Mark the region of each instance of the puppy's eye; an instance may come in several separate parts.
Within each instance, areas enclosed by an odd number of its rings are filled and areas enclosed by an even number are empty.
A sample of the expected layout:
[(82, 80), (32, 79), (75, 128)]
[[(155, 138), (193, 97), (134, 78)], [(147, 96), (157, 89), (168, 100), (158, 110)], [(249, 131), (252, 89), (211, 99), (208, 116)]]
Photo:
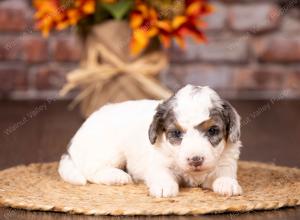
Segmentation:
[(169, 132), (169, 134), (170, 136), (174, 138), (181, 139), (183, 134), (180, 130), (176, 129), (172, 130)]
[(210, 128), (209, 127), (208, 133), (210, 136), (214, 136), (219, 134), (220, 131), (218, 127), (214, 126)]

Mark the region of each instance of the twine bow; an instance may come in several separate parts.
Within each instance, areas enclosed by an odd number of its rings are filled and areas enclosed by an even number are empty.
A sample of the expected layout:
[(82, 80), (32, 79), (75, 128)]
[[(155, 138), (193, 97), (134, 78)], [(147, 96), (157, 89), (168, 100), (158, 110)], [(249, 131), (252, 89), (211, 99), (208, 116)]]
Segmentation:
[[(87, 40), (87, 58), (82, 62), (81, 67), (71, 72), (67, 76), (67, 82), (60, 92), (61, 97), (65, 95), (73, 89), (78, 88), (81, 90), (74, 100), (71, 104), (71, 108), (81, 102), (81, 111), (86, 117), (101, 106), (109, 102), (116, 102), (131, 99), (153, 98), (156, 99), (168, 98), (172, 93), (161, 85), (154, 77), (169, 64), (166, 54), (161, 51), (155, 51), (142, 56), (133, 61), (126, 62), (119, 58), (116, 54), (111, 51), (103, 44), (97, 42), (92, 38), (87, 39)], [(99, 63), (99, 58), (105, 58), (105, 62)]]

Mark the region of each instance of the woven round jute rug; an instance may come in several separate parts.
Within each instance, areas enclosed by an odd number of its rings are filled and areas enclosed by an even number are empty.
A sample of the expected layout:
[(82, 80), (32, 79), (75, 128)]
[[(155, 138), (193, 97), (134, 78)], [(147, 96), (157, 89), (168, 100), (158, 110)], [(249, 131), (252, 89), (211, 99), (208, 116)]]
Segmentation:
[(238, 177), (244, 191), (243, 196), (227, 197), (221, 196), (214, 193), (209, 190), (205, 190), (198, 188), (181, 188), (179, 196), (171, 198), (155, 198), (148, 196), (147, 188), (142, 184), (137, 185), (113, 186), (108, 186), (93, 184), (88, 184), (84, 186), (76, 186), (63, 182), (60, 178), (57, 172), (57, 163), (36, 164), (14, 167), (0, 172), (0, 206), (4, 206), (32, 210), (55, 211), (91, 215), (192, 215), (212, 213), (233, 212), (244, 212), (254, 210), (264, 210), (275, 209), (283, 207), (300, 205), (300, 170), (295, 168), (280, 167), (261, 163), (251, 162), (240, 162)]

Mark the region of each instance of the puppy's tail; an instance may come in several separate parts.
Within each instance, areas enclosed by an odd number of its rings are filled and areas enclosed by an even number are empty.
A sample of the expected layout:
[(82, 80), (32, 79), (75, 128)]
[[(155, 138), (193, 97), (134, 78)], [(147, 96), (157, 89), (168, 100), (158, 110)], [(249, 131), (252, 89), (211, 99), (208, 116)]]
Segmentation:
[(76, 167), (69, 154), (64, 154), (61, 158), (58, 171), (63, 180), (72, 184), (79, 185), (85, 185), (87, 181), (85, 178)]

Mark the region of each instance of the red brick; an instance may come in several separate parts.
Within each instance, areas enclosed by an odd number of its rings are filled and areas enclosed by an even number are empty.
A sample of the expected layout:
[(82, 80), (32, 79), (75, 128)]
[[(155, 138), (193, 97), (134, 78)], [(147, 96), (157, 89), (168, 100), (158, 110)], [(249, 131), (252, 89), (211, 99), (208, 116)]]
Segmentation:
[(213, 4), (215, 11), (211, 14), (204, 18), (204, 20), (207, 24), (207, 26), (205, 29), (205, 30), (210, 31), (218, 31), (222, 30), (226, 26), (227, 10), (226, 6), (224, 4), (215, 2), (211, 4)]
[(0, 36), (0, 60), (16, 60), (20, 58), (21, 51), (20, 39), (19, 37), (11, 36)]
[[(283, 18), (280, 32), (290, 33), (293, 33), (300, 32), (300, 19), (299, 21), (300, 12), (299, 7), (291, 8), (287, 7), (282, 9), (282, 14), (283, 12), (285, 16)], [(291, 1), (292, 4), (290, 5), (292, 6), (297, 2), (295, 1)], [(300, 7), (300, 2), (298, 3)]]
[(277, 28), (280, 24), (281, 19), (282, 15), (280, 9), (276, 4), (268, 3), (258, 3), (254, 4), (241, 4), (232, 6), (229, 11), (228, 23), (230, 28), (235, 31), (242, 31), (246, 32), (257, 33), (270, 30)]
[(259, 38), (254, 41), (253, 46), (254, 53), (257, 58), (262, 61), (279, 62), (299, 62), (300, 60), (300, 36), (298, 35), (290, 36), (292, 35), (286, 36), (288, 35), (271, 35), (273, 36)]
[(27, 35), (22, 38), (22, 59), (27, 62), (32, 63), (40, 62), (45, 61), (47, 60), (49, 55), (48, 52), (48, 48), (47, 41), (43, 38), (41, 36)]
[(62, 66), (63, 65), (52, 64), (49, 64), (34, 68), (31, 70), (32, 74), (35, 76), (34, 85), (35, 83), (35, 88), (39, 90), (56, 90), (61, 89), (63, 85), (65, 82), (65, 78), (66, 74), (70, 71), (71, 68)]
[[(299, 91), (300, 87), (300, 68), (292, 67), (287, 68), (284, 66), (273, 65), (269, 66), (245, 67), (236, 67), (219, 65), (193, 64), (189, 64), (187, 65), (172, 65), (169, 71), (162, 76), (162, 82), (166, 84), (171, 90), (176, 90), (188, 83), (199, 85), (207, 85), (219, 91), (279, 91), (288, 89), (296, 91)], [(239, 95), (237, 92), (237, 98)]]
[(300, 68), (294, 70), (287, 76), (289, 77), (286, 77), (285, 87), (290, 89), (297, 90), (299, 93), (300, 89)]
[[(231, 67), (201, 64), (177, 65), (173, 64), (170, 69), (166, 76), (164, 77), (164, 81), (169, 87), (173, 89), (173, 88), (177, 89), (180, 87), (190, 83), (192, 84), (204, 86), (207, 85), (213, 88), (218, 89), (223, 89), (232, 87), (231, 86), (233, 74), (232, 76), (233, 71)], [(171, 85), (169, 81), (173, 79), (173, 78), (177, 79), (177, 84)]]
[(171, 52), (171, 57), (173, 61), (191, 61), (214, 62), (222, 62), (243, 63), (247, 62), (249, 53), (249, 48), (248, 39), (242, 37), (240, 38), (230, 38), (226, 39), (220, 38), (209, 38), (208, 42), (204, 44), (198, 44), (192, 41), (187, 41), (187, 46), (186, 50), (182, 50), (175, 45)]
[(0, 31), (24, 31), (28, 26), (30, 22), (30, 9), (27, 2), (23, 0), (5, 0), (0, 3)]
[(27, 72), (25, 67), (20, 65), (16, 66), (12, 65), (5, 64), (7, 65), (0, 64), (0, 93), (6, 93), (15, 90), (23, 90), (27, 89), (28, 84), (27, 77)]
[(55, 61), (79, 61), (81, 56), (81, 53), (82, 49), (80, 40), (75, 36), (73, 35), (70, 35), (66, 36), (60, 36), (54, 39), (53, 45), (51, 45), (53, 57)]
[(249, 67), (243, 68), (236, 70), (234, 74), (233, 87), (239, 90), (270, 90), (270, 91), (274, 90), (278, 90), (287, 89), (289, 85), (288, 81), (291, 76), (291, 70), (287, 70), (286, 68), (277, 66), (268, 66), (266, 67), (257, 67), (253, 68)]

